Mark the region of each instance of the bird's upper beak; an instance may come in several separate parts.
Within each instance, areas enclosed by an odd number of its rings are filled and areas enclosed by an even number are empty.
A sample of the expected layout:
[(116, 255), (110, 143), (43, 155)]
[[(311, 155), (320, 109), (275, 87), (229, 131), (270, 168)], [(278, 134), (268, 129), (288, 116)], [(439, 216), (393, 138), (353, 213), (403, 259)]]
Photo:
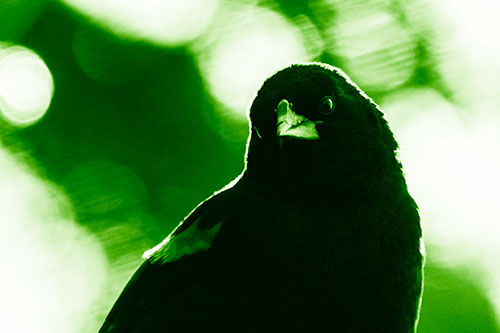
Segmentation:
[(276, 109), (277, 115), (277, 137), (288, 136), (311, 140), (318, 140), (319, 136), (316, 127), (316, 122), (308, 119), (304, 116), (296, 114), (291, 108), (291, 104), (286, 99), (282, 99), (278, 104)]

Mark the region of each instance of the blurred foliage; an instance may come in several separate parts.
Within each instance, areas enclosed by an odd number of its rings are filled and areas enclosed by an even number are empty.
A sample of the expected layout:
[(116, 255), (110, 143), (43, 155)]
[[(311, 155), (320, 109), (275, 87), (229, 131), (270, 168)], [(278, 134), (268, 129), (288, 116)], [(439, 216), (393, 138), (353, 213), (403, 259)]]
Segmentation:
[(424, 293), (418, 329), (418, 333), (435, 332), (498, 332), (499, 328), (496, 318), (494, 309), (475, 279), (468, 271), (464, 269), (448, 268), (433, 262), (431, 256), (425, 268), (425, 282)]

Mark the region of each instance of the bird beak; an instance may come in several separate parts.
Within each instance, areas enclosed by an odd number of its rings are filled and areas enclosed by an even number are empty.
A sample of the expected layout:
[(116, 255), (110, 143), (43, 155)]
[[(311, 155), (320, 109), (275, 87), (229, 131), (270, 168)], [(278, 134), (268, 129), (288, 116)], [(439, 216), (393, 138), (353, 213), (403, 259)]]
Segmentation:
[(316, 122), (312, 121), (301, 115), (298, 115), (292, 110), (291, 105), (285, 98), (279, 102), (275, 111), (277, 112), (277, 136), (279, 137), (288, 136), (310, 140), (318, 140), (319, 136), (316, 127)]

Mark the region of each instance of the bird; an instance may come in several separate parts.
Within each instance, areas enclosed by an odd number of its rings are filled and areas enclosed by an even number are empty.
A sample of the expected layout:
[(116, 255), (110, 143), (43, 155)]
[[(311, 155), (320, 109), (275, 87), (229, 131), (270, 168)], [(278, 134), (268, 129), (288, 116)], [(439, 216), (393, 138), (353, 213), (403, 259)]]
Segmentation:
[(294, 63), (275, 72), (264, 80), (249, 107), (249, 134), (243, 171), (237, 178), (202, 202), (159, 244), (145, 253), (143, 262), (130, 279), (113, 306), (99, 332), (416, 332), (423, 289), (423, 269), (425, 260), (418, 206), (409, 193), (398, 152), (399, 147), (381, 108), (339, 68), (320, 62)]

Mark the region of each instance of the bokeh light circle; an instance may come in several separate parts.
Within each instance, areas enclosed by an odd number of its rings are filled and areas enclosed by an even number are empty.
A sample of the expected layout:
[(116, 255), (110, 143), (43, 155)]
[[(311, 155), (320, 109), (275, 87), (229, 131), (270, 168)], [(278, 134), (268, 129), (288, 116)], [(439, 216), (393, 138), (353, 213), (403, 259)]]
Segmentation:
[(327, 32), (330, 40), (328, 50), (332, 54), (340, 56), (344, 63), (345, 71), (363, 88), (369, 90), (384, 91), (394, 89), (410, 79), (417, 65), (416, 46), (411, 34), (394, 16), (387, 12), (374, 10), (360, 12), (339, 11), (331, 27)]
[(184, 0), (180, 1), (172, 0), (62, 0), (69, 6), (89, 17), (96, 23), (122, 37), (137, 40), (145, 40), (157, 44), (171, 46), (177, 46), (189, 42), (203, 32), (212, 19), (216, 11), (218, 0)]
[(308, 61), (310, 57), (299, 29), (279, 13), (260, 7), (245, 6), (241, 8), (232, 8), (219, 15), (218, 25), (204, 37), (204, 42), (194, 46), (195, 52), (198, 56), (199, 66), (208, 87), (215, 98), (224, 105), (234, 112), (229, 115), (246, 122), (246, 109), (253, 96), (264, 80), (275, 71), (292, 63), (297, 62)]
[(98, 324), (96, 308), (101, 302), (103, 293), (107, 289), (107, 261), (104, 250), (96, 237), (76, 222), (69, 199), (60, 187), (38, 176), (29, 164), (15, 158), (0, 146), (0, 209), (1, 213), (0, 226), (0, 259), (2, 263), (2, 272), (0, 279), (0, 332), (95, 332)]
[(17, 126), (26, 126), (34, 123), (44, 116), (50, 104), (53, 94), (54, 89), (52, 76), (48, 68), (42, 59), (32, 51), (24, 47), (18, 46), (0, 47), (0, 111), (7, 122)]

